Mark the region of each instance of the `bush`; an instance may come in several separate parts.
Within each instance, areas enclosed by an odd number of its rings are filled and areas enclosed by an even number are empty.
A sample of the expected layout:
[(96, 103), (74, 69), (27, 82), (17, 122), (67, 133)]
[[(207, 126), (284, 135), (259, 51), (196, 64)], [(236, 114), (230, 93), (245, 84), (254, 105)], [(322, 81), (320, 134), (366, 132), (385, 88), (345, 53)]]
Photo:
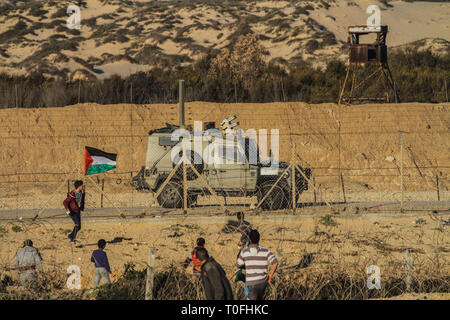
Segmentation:
[(39, 2), (35, 2), (31, 4), (30, 10), (30, 14), (31, 16), (40, 17), (44, 16), (49, 11), (42, 9), (42, 4)]
[(300, 6), (296, 7), (293, 14), (298, 15), (300, 14), (309, 15), (309, 12), (307, 11), (311, 11), (315, 9), (310, 5), (308, 5), (304, 7)]
[[(400, 295), (406, 292), (406, 285), (403, 275), (398, 275), (393, 272), (383, 278), (382, 288), (378, 290), (371, 290), (367, 288), (367, 274), (364, 270), (351, 269), (334, 265), (316, 270), (309, 270), (305, 273), (302, 269), (307, 268), (308, 265), (304, 265), (289, 266), (286, 270), (280, 269), (271, 284), (266, 288), (265, 299), (272, 300), (358, 300), (374, 298), (387, 298)], [(179, 271), (172, 265), (167, 271), (155, 273), (154, 281), (153, 298), (159, 300), (198, 300), (205, 299), (201, 282), (197, 281), (189, 274)], [(99, 287), (95, 294), (97, 300), (143, 300), (145, 296), (146, 269), (136, 270), (133, 264), (127, 264), (123, 276), (113, 283)], [(434, 274), (417, 275), (412, 282), (411, 288), (413, 292), (437, 292), (446, 293), (450, 288), (450, 276)], [(243, 286), (232, 282), (232, 287), (235, 299), (244, 299)]]
[(10, 229), (12, 229), (12, 231), (18, 233), (18, 232), (22, 232), (24, 230), (19, 226), (14, 226)]
[[(82, 83), (81, 102), (95, 102), (101, 104), (129, 103), (131, 82), (133, 85), (133, 103), (176, 103), (178, 98), (177, 84), (179, 79), (186, 79), (186, 101), (261, 102), (284, 101), (303, 101), (311, 103), (337, 102), (340, 88), (346, 73), (346, 67), (343, 61), (330, 60), (325, 68), (317, 68), (302, 60), (301, 56), (292, 58), (288, 61), (279, 61), (282, 67), (275, 68), (273, 63), (267, 63), (260, 59), (265, 50), (256, 48), (251, 41), (249, 54), (243, 49), (234, 56), (246, 56), (246, 59), (237, 59), (238, 63), (232, 63), (232, 49), (228, 55), (213, 49), (204, 51), (201, 58), (193, 64), (180, 66), (184, 62), (190, 62), (189, 57), (177, 55), (167, 55), (156, 46), (133, 47), (128, 50), (126, 55), (104, 55), (97, 61), (91, 61), (86, 65), (95, 73), (90, 66), (129, 58), (133, 63), (156, 65), (152, 71), (139, 73), (123, 78), (113, 76), (104, 80)], [(389, 52), (390, 67), (401, 102), (446, 102), (445, 81), (450, 87), (450, 53), (439, 56), (429, 51), (420, 51), (411, 49), (404, 51)], [(14, 85), (18, 85), (18, 107), (38, 107), (61, 106), (76, 103), (78, 99), (78, 85), (46, 79), (40, 74), (27, 77), (14, 77), (0, 74), (0, 88), (4, 94), (0, 96), (0, 107), (15, 107), (15, 98)], [(36, 63), (53, 53), (58, 53), (62, 50), (77, 50), (77, 37), (65, 40), (63, 35), (54, 35), (28, 60), (23, 63)], [(381, 96), (384, 91), (382, 84), (375, 86), (367, 86), (367, 96)], [(359, 68), (362, 77), (373, 73), (373, 64)], [(51, 69), (50, 71), (63, 75), (68, 71)], [(318, 46), (317, 41), (310, 44), (312, 50)], [(246, 66), (247, 62), (254, 63), (255, 68)], [(257, 52), (254, 59), (250, 59)]]
[(323, 216), (322, 216), (319, 221), (319, 223), (324, 224), (322, 225), (333, 227), (338, 225), (338, 223), (334, 220), (330, 214), (327, 215)]
[[(160, 300), (197, 300), (202, 298), (199, 290), (199, 284), (191, 277), (186, 273), (178, 271), (174, 266), (170, 266), (167, 271), (154, 274), (153, 298)], [(97, 300), (143, 300), (145, 297), (146, 269), (140, 270), (136, 270), (134, 264), (128, 262), (125, 266), (124, 274), (116, 281), (110, 284), (100, 286), (95, 293)]]
[(54, 14), (52, 14), (51, 18), (59, 18), (68, 16), (67, 13), (67, 8), (65, 7), (61, 7), (63, 8), (59, 8)]
[(319, 48), (320, 45), (318, 41), (313, 39), (312, 40), (308, 40), (305, 45), (305, 48), (308, 53), (312, 53)]

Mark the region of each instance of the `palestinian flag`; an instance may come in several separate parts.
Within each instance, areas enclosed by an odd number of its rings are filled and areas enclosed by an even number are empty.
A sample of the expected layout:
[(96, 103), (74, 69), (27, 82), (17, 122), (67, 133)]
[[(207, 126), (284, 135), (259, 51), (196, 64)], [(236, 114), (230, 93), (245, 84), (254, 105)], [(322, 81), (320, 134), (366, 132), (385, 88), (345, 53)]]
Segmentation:
[(96, 174), (112, 170), (116, 168), (116, 162), (117, 154), (107, 153), (101, 150), (94, 148), (85, 146), (85, 175), (89, 175)]

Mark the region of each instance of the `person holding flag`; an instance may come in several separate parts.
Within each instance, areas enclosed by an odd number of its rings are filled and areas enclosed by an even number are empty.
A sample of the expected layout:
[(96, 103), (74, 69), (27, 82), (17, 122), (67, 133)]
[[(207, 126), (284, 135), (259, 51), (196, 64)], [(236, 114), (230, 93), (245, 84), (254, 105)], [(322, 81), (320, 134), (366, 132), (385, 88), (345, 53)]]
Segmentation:
[[(71, 242), (74, 242), (77, 234), (81, 228), (81, 211), (84, 211), (85, 194), (83, 190), (83, 181), (77, 180), (74, 184), (75, 189), (67, 193), (67, 198), (62, 202), (66, 210), (66, 214), (70, 216), (75, 225), (73, 231), (68, 236)], [(99, 149), (85, 146), (85, 155), (84, 159), (85, 167), (84, 173), (87, 175), (102, 173), (116, 168), (116, 162), (117, 154), (107, 153)]]
[(73, 221), (75, 225), (73, 230), (68, 236), (71, 242), (74, 242), (77, 234), (81, 228), (81, 217), (80, 212), (84, 210), (84, 204), (85, 194), (83, 191), (83, 181), (77, 180), (74, 184), (75, 189), (67, 193), (67, 198), (62, 202), (66, 210), (66, 214), (70, 216)]

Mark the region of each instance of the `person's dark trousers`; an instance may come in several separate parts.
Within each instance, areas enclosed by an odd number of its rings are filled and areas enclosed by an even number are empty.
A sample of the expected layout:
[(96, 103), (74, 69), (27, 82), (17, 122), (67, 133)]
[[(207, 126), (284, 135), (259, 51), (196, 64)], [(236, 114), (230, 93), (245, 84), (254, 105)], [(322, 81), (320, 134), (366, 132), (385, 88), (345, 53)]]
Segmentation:
[(263, 300), (264, 296), (265, 289), (267, 285), (267, 282), (263, 282), (263, 283), (255, 285), (252, 285), (248, 286), (248, 299), (251, 300)]
[(71, 241), (74, 241), (78, 232), (81, 228), (81, 217), (79, 213), (77, 213), (71, 212), (69, 215), (70, 217), (73, 221), (75, 225), (73, 229), (72, 233), (68, 234), (70, 235), (68, 236)]

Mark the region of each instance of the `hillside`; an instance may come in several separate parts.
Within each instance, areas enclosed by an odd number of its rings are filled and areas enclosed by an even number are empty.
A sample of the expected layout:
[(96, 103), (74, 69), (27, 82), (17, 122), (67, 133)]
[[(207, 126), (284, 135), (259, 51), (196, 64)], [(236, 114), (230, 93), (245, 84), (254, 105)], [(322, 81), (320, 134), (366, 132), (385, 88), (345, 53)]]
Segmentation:
[[(241, 34), (255, 33), (266, 50), (266, 59), (285, 64), (302, 59), (321, 66), (331, 59), (345, 59), (347, 55), (346, 44), (346, 29), (348, 25), (365, 24), (368, 16), (365, 8), (375, 2), (367, 0), (273, 1), (212, 1), (139, 1), (99, 0), (79, 1), (81, 9), (81, 30), (69, 30), (65, 24), (68, 16), (64, 2), (48, 0), (28, 1), (0, 1), (0, 71), (13, 75), (25, 75), (36, 71), (51, 77), (73, 80), (80, 77), (101, 79), (116, 74), (124, 76), (140, 71), (147, 71), (154, 67), (167, 68), (191, 63), (211, 50), (218, 50), (232, 45)], [(430, 47), (440, 53), (449, 48), (450, 34), (450, 3), (388, 1), (375, 1), (381, 8), (382, 24), (389, 24), (388, 46), (401, 46), (420, 41), (412, 46), (423, 48)]]

